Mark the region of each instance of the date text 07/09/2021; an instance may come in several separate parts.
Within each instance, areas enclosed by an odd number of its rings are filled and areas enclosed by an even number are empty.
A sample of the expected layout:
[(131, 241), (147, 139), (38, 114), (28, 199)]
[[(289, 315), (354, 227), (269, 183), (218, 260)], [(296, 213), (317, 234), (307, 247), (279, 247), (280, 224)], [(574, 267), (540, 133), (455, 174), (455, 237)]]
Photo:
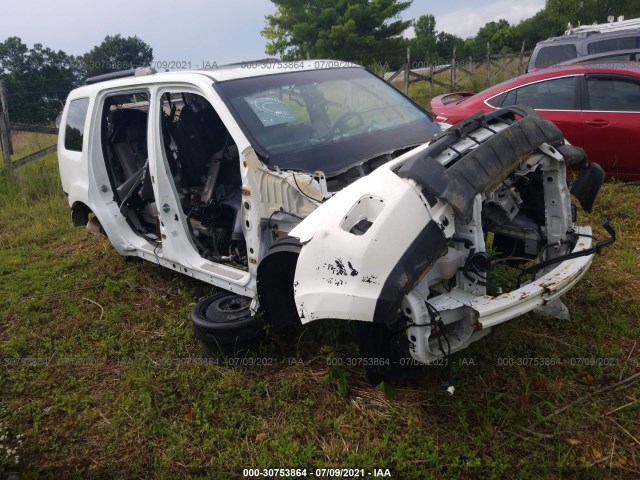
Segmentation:
[(245, 468), (242, 473), (245, 478), (269, 478), (280, 477), (293, 478), (322, 477), (333, 478), (358, 478), (375, 477), (390, 478), (391, 474), (390, 469), (386, 468), (360, 469), (362, 468), (315, 468), (311, 469), (303, 468), (297, 468), (293, 469), (287, 468)]

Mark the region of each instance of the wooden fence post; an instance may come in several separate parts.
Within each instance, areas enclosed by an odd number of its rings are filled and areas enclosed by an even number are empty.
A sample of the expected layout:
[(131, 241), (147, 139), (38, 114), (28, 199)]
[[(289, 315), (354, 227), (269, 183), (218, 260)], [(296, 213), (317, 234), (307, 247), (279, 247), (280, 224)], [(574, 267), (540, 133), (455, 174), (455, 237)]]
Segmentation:
[(0, 144), (2, 148), (4, 159), (6, 174), (8, 181), (13, 181), (13, 177), (12, 164), (9, 140), (9, 126), (6, 121), (6, 117), (5, 112), (0, 112)]
[(451, 89), (453, 92), (456, 88), (456, 47), (454, 44), (453, 51), (453, 57), (451, 61), (451, 75), (450, 79), (451, 85)]
[(433, 60), (430, 64), (429, 71), (429, 77), (431, 89), (431, 93), (433, 94), (434, 86), (434, 77), (433, 79), (434, 73), (434, 65)]
[(405, 72), (404, 85), (404, 91), (405, 95), (408, 95), (409, 84), (409, 80), (411, 68), (410, 61), (410, 47), (407, 47), (407, 63)]
[(522, 66), (524, 54), (525, 45), (525, 41), (523, 40), (520, 53), (518, 64), (518, 69), (517, 74), (519, 75), (525, 72), (522, 71)]
[[(7, 124), (7, 129), (11, 128), (10, 127), (10, 122), (9, 109), (8, 104), (6, 98), (6, 91), (4, 81), (0, 79), (0, 104), (2, 107), (2, 112), (4, 112), (6, 126)], [(11, 136), (9, 131), (8, 139), (10, 155), (14, 153), (13, 149), (12, 140)]]
[(487, 42), (487, 53), (486, 74), (486, 86), (484, 87), (488, 88), (491, 84), (491, 57), (490, 42)]

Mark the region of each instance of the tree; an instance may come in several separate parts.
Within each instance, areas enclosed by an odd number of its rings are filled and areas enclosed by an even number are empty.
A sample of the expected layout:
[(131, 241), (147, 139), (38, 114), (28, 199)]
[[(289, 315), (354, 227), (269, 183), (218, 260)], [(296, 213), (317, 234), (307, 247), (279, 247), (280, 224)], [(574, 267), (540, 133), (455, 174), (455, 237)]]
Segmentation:
[(518, 43), (513, 31), (513, 27), (504, 19), (500, 19), (498, 22), (490, 21), (480, 28), (477, 34), (469, 46), (471, 55), (478, 56), (486, 54), (487, 50), (487, 42), (490, 46), (491, 52), (495, 53), (504, 52), (506, 53), (515, 51), (519, 49)]
[(568, 22), (575, 26), (579, 24), (591, 24), (595, 22), (602, 23), (607, 21), (607, 17), (611, 15), (615, 16), (624, 15), (626, 19), (640, 17), (640, 3), (636, 0), (547, 0), (545, 7), (549, 14), (562, 20), (565, 28)]
[(153, 55), (152, 48), (146, 43), (136, 36), (124, 38), (119, 34), (112, 36), (106, 36), (103, 42), (84, 55), (85, 76), (89, 77), (121, 70), (125, 70), (148, 65), (153, 59)]
[(35, 44), (31, 49), (17, 37), (10, 37), (0, 44), (0, 79), (4, 80), (7, 91), (7, 101), (12, 121), (27, 123), (51, 123), (62, 109), (66, 97), (71, 89), (78, 85), (80, 79), (75, 58), (61, 51), (54, 51), (39, 44)]
[(435, 17), (431, 14), (420, 16), (414, 24), (415, 37), (411, 43), (411, 57), (417, 61), (433, 62), (438, 60), (436, 49), (437, 38), (436, 23)]
[(390, 52), (402, 55), (401, 51), (407, 42), (401, 35), (410, 26), (412, 22), (400, 20), (399, 14), (411, 5), (411, 1), (383, 0), (320, 0), (313, 2), (304, 2), (297, 0), (271, 0), (277, 7), (276, 13), (266, 16), (266, 25), (261, 33), (267, 39), (266, 52), (270, 55), (279, 55), (285, 60), (320, 58), (330, 58), (352, 61), (363, 64), (370, 64), (376, 61), (388, 61)]
[(465, 41), (461, 37), (445, 32), (440, 32), (437, 36), (436, 50), (437, 56), (440, 60), (447, 62), (453, 58), (454, 50), (455, 49), (456, 58), (460, 59), (464, 57), (466, 53), (465, 46)]
[(532, 17), (523, 20), (513, 28), (514, 37), (521, 46), (523, 41), (525, 45), (525, 50), (532, 50), (537, 42), (552, 37), (557, 36), (562, 34), (566, 28), (566, 21), (551, 13), (546, 8), (541, 10)]

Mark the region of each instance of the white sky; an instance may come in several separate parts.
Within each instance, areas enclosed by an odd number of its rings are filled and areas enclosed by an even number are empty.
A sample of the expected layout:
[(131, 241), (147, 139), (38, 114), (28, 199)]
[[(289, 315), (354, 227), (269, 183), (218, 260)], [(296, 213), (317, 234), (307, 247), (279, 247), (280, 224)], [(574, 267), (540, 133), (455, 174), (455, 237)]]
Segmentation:
[[(73, 0), (23, 0), (15, 2), (4, 2), (0, 16), (0, 42), (11, 36), (18, 36), (30, 47), (35, 43), (41, 43), (47, 47), (75, 55), (83, 54), (101, 42), (105, 36), (120, 33), (125, 37), (136, 35), (152, 46), (155, 60), (192, 62), (191, 68), (198, 68), (205, 62), (218, 64), (265, 57), (265, 39), (259, 34), (265, 24), (264, 16), (275, 11), (274, 5), (268, 0), (183, 0), (179, 2), (163, 0), (116, 0), (93, 2)], [(486, 22), (504, 18), (513, 23), (533, 15), (544, 7), (544, 0), (515, 1), (511, 0), (486, 0), (482, 2), (470, 0), (447, 1), (439, 0), (414, 0), (410, 8), (403, 13), (403, 19), (417, 19), (420, 15), (431, 13), (436, 17), (436, 29), (465, 37), (473, 36)]]

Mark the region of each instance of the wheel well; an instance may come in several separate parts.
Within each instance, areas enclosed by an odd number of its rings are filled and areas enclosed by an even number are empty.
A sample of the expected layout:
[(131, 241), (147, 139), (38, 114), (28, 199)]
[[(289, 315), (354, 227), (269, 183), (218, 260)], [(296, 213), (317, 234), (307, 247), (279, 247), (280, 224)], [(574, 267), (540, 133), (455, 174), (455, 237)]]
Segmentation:
[(74, 226), (78, 227), (87, 225), (89, 218), (89, 214), (93, 213), (91, 209), (87, 205), (79, 201), (73, 203), (71, 210), (71, 219)]
[(294, 279), (296, 266), (300, 250), (302, 246), (296, 239), (285, 237), (272, 245), (267, 254), (263, 259), (258, 267), (257, 278), (257, 286), (260, 303), (265, 312), (265, 319), (275, 332), (283, 331), (293, 324), (300, 322), (294, 299)]

